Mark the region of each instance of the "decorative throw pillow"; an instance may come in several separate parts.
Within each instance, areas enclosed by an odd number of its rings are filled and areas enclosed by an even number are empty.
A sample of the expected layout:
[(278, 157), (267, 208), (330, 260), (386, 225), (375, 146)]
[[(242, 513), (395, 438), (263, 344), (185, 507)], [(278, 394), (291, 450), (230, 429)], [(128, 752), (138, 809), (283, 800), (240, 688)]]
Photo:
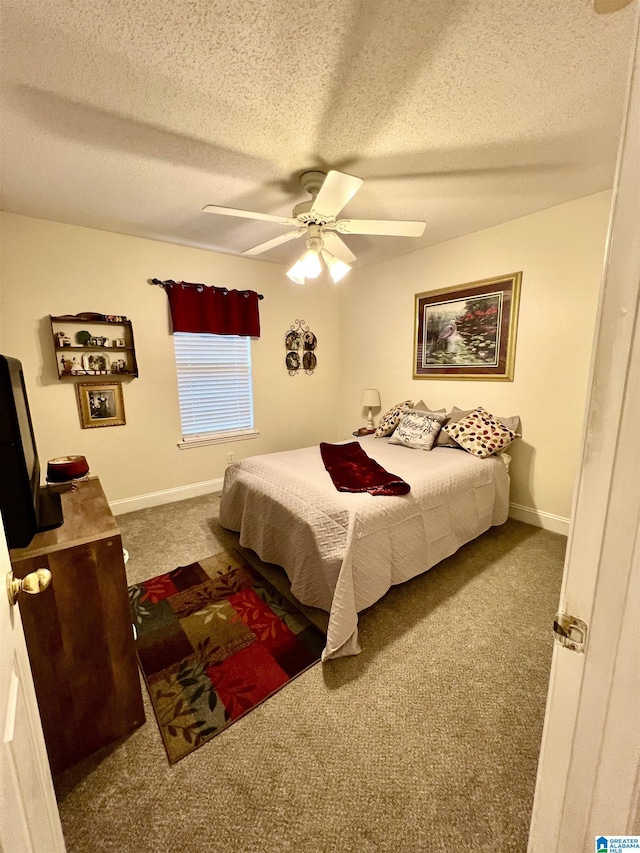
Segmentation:
[(405, 413), (392, 436), (389, 440), (389, 444), (397, 444), (416, 449), (431, 450), (436, 436), (445, 418), (443, 414), (435, 412), (424, 412), (419, 410), (411, 409)]
[[(520, 433), (521, 431), (521, 421), (519, 416), (512, 416), (508, 417), (500, 416), (495, 416), (500, 423), (512, 431)], [(455, 406), (453, 407), (452, 414), (452, 418), (455, 414), (455, 420), (458, 421), (463, 416), (471, 414), (476, 409), (468, 410), (462, 410)]]
[(499, 419), (480, 407), (478, 407), (467, 416), (462, 418), (455, 423), (446, 427), (446, 431), (453, 438), (468, 452), (481, 458), (485, 458), (504, 449), (521, 435), (509, 429), (502, 424)]
[(382, 437), (390, 434), (395, 430), (403, 415), (411, 406), (411, 399), (397, 404), (388, 411), (384, 415), (379, 422), (374, 434), (375, 437)]
[[(462, 410), (455, 406), (449, 414), (442, 427), (436, 439), (436, 446), (443, 446), (461, 449), (461, 445), (452, 438), (447, 431), (449, 426), (454, 424), (463, 418), (471, 414), (474, 410)], [(521, 422), (519, 416), (515, 416), (507, 417), (497, 416), (497, 420), (503, 425), (515, 433), (520, 433), (521, 429)]]
[(435, 409), (427, 406), (424, 401), (420, 400), (412, 405), (410, 408), (414, 410), (429, 412), (435, 412), (441, 414), (446, 414), (446, 409)]
[(443, 446), (461, 449), (461, 445), (451, 437), (445, 428), (452, 426), (462, 418), (467, 416), (474, 410), (461, 410), (456, 407), (454, 407), (445, 420), (439, 433), (436, 440), (435, 445), (439, 447)]

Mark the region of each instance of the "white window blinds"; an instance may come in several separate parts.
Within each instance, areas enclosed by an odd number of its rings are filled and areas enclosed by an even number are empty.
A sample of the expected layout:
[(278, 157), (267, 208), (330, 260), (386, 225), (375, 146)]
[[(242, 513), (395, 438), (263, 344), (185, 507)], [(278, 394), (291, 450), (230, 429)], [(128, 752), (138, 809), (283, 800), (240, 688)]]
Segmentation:
[(205, 439), (222, 440), (254, 431), (252, 387), (250, 337), (175, 332), (174, 337), (181, 422), (184, 443), (193, 442)]

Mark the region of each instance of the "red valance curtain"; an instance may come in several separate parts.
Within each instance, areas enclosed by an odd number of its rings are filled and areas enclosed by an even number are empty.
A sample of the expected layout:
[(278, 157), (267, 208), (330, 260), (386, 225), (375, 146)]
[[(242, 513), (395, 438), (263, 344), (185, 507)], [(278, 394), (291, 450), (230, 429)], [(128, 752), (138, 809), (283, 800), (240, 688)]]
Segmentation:
[(259, 295), (253, 291), (240, 291), (184, 282), (178, 283), (166, 283), (165, 287), (169, 300), (174, 332), (187, 332), (260, 337), (259, 306)]

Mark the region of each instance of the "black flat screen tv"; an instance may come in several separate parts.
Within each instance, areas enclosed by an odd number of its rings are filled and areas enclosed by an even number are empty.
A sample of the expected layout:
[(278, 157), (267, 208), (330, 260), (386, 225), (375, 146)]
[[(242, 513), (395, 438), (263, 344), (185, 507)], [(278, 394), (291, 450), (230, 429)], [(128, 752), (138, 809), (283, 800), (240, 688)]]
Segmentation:
[(35, 534), (62, 525), (63, 518), (59, 494), (40, 486), (40, 467), (21, 363), (17, 359), (0, 355), (0, 510), (9, 548), (20, 548), (28, 546)]

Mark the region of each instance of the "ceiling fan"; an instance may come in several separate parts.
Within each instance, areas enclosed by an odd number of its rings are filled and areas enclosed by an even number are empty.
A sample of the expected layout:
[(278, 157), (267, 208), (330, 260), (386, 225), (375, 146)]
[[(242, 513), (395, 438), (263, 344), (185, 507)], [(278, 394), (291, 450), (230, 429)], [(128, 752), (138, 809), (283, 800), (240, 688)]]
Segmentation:
[(349, 264), (357, 259), (339, 235), (370, 235), (420, 237), (423, 233), (427, 223), (419, 221), (345, 219), (336, 219), (340, 212), (363, 184), (362, 179), (332, 169), (327, 173), (320, 171), (307, 171), (300, 176), (300, 184), (312, 197), (310, 201), (302, 202), (294, 207), (291, 218), (213, 205), (203, 207), (204, 212), (272, 222), (294, 229), (242, 252), (243, 255), (255, 256), (306, 234), (307, 250), (286, 274), (298, 284), (304, 284), (306, 278), (316, 278), (321, 272), (320, 256), (324, 260), (334, 282), (338, 282), (350, 269)]

